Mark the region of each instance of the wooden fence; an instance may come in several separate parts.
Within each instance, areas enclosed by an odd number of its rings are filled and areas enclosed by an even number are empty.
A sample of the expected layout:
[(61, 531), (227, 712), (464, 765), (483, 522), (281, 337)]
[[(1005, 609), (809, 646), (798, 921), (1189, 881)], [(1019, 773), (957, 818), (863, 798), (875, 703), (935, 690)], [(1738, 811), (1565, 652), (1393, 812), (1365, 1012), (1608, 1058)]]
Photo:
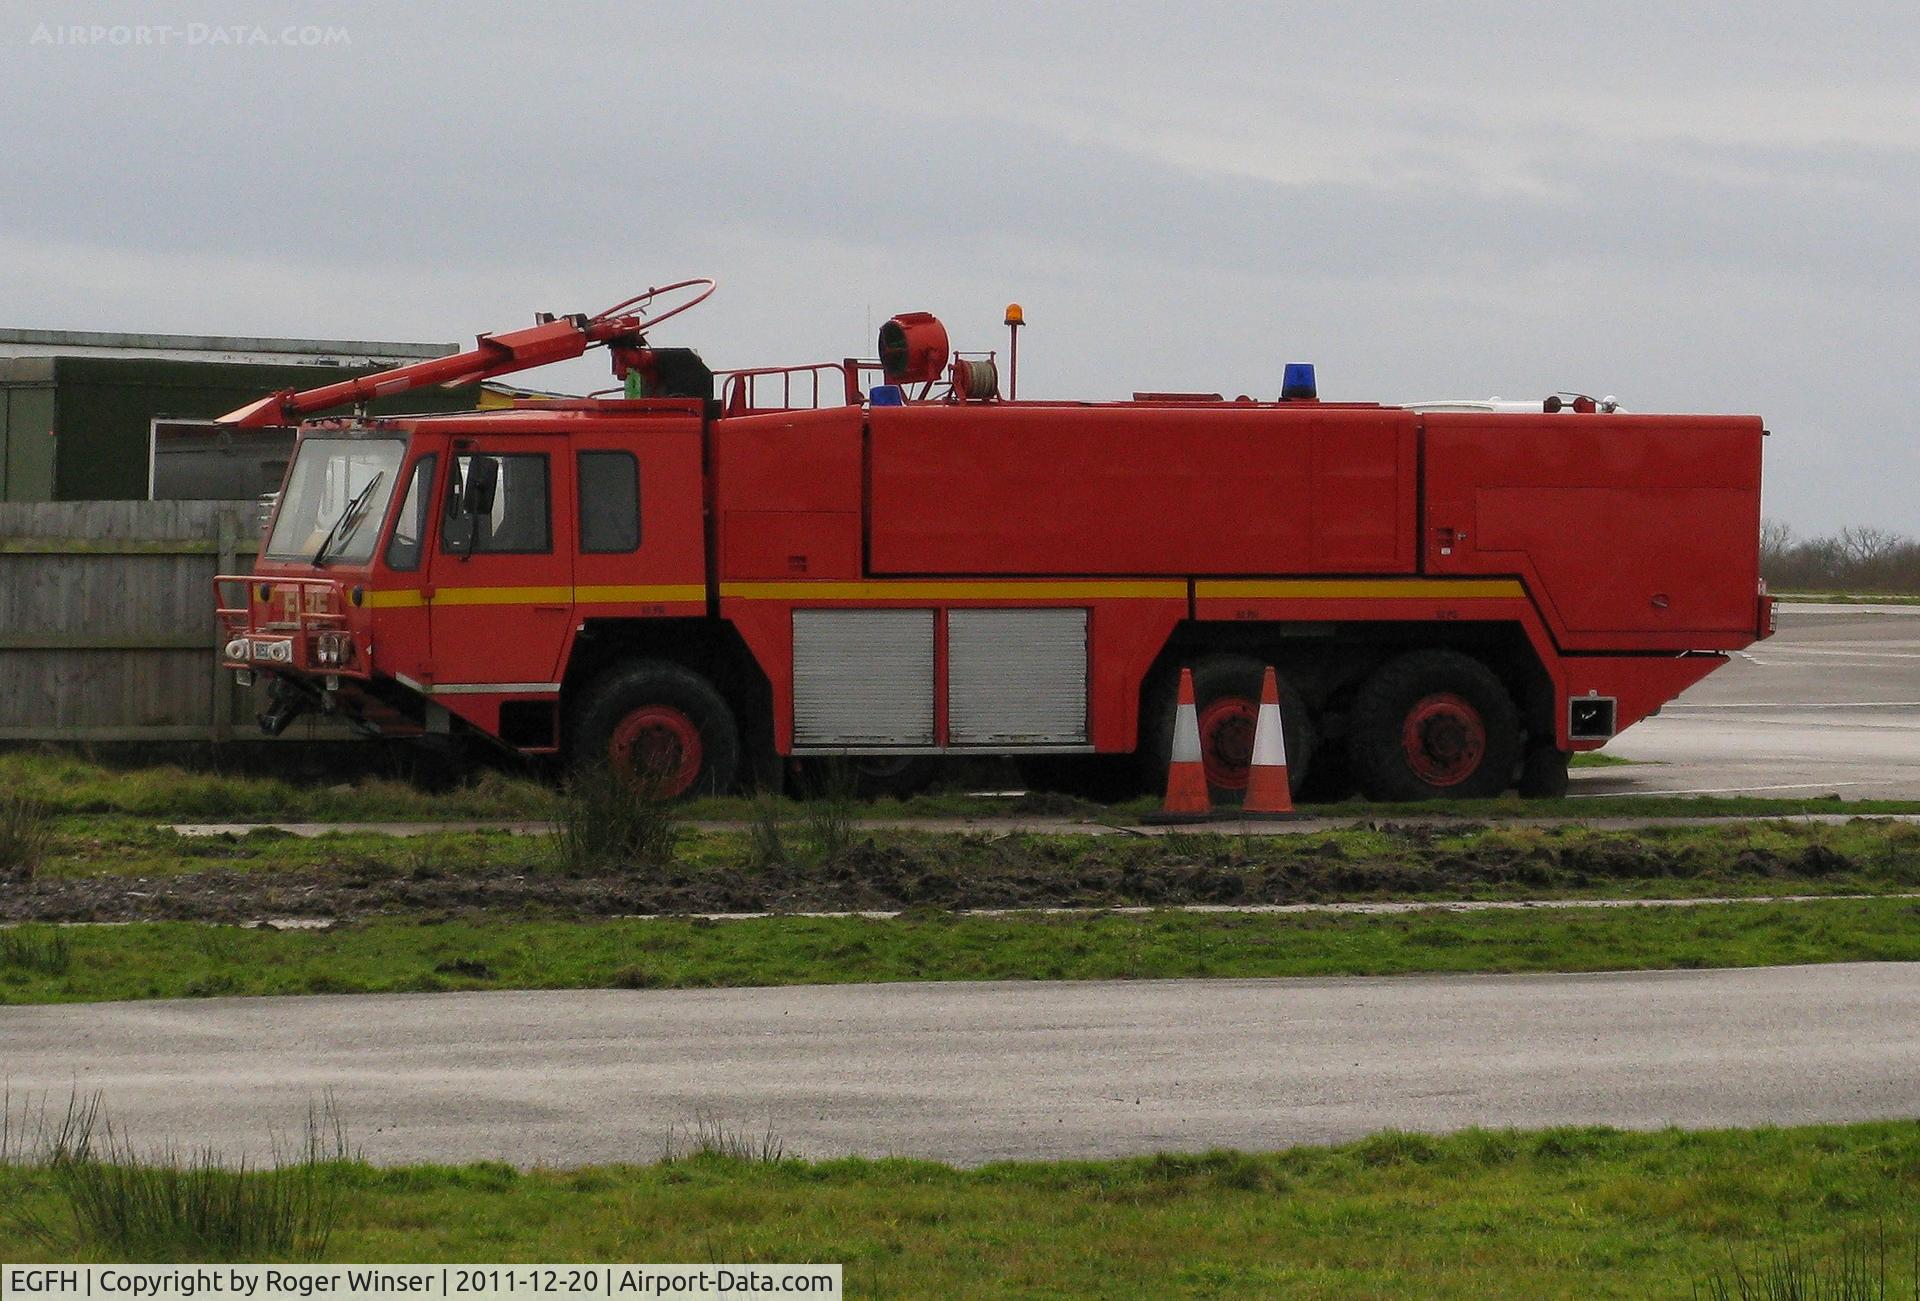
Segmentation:
[[(260, 535), (253, 503), (220, 501), (106, 501), (65, 503), (0, 503), (0, 740), (101, 741), (216, 741), (264, 739), (253, 724), (258, 691), (242, 689), (220, 668), (211, 577), (250, 568)], [(339, 739), (345, 730), (304, 721), (287, 732), (287, 739)]]

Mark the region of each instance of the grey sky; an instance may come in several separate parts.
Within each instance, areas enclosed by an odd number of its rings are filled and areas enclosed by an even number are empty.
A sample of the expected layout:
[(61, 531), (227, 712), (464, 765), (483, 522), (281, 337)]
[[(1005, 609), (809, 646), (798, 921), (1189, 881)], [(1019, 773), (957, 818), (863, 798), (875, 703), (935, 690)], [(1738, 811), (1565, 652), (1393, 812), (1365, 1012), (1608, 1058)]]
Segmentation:
[[(723, 282), (710, 304), (662, 332), (725, 365), (811, 360), (871, 351), (870, 323), (909, 308), (940, 313), (962, 346), (1000, 346), (1000, 307), (1025, 304), (1024, 395), (1118, 397), (1136, 388), (1200, 388), (1273, 395), (1286, 360), (1317, 362), (1324, 397), (1354, 400), (1613, 392), (1635, 410), (1759, 412), (1772, 427), (1766, 508), (1804, 532), (1871, 523), (1920, 535), (1920, 327), (1920, 7), (1759, 3), (1694, 14), (1670, 3), (1251, 6), (484, 5), (0, 3), (0, 106), (8, 123), (0, 195), (0, 325), (451, 340), (523, 323), (534, 309), (595, 310), (649, 283), (704, 272)], [(289, 23), (345, 32), (328, 45), (217, 41), (211, 28), (239, 22), (278, 42)], [(170, 28), (140, 46), (62, 29), (123, 24)], [(598, 363), (543, 377), (573, 387), (600, 383)]]

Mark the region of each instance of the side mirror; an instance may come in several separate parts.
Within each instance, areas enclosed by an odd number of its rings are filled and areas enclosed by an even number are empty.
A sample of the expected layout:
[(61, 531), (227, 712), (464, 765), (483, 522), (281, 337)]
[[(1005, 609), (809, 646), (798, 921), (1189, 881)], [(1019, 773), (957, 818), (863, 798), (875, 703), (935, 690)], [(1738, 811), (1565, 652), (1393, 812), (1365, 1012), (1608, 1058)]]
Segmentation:
[(442, 547), (445, 552), (465, 558), (473, 550), (477, 533), (474, 516), (467, 512), (466, 503), (472, 475), (471, 469), (463, 476), (462, 459), (456, 458), (450, 465), (441, 530)]
[(474, 457), (469, 466), (462, 494), (462, 510), (469, 516), (491, 515), (495, 501), (499, 477), (499, 460), (489, 457)]
[(450, 515), (442, 526), (442, 547), (447, 553), (459, 556), (463, 559), (470, 555), (475, 545), (477, 533), (475, 517), (468, 514)]

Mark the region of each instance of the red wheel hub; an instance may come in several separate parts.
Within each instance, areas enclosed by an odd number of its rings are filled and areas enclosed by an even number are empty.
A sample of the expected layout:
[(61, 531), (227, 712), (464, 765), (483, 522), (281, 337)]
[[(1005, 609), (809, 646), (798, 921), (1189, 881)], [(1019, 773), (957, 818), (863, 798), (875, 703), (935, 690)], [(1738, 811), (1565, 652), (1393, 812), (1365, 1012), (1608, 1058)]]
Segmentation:
[(1242, 697), (1224, 696), (1210, 701), (1199, 710), (1197, 719), (1204, 773), (1211, 787), (1227, 790), (1243, 790), (1248, 786), (1258, 713), (1257, 702)]
[(1487, 739), (1486, 726), (1478, 710), (1471, 703), (1454, 693), (1433, 693), (1418, 700), (1408, 712), (1402, 731), (1403, 749), (1412, 771), (1423, 781), (1437, 787), (1451, 787), (1467, 780), (1479, 769), (1486, 751)]
[(703, 750), (698, 726), (682, 711), (667, 705), (648, 705), (632, 711), (614, 728), (609, 745), (609, 757), (615, 770), (634, 783), (658, 783), (659, 798), (675, 798), (688, 792), (694, 784), (702, 767)]

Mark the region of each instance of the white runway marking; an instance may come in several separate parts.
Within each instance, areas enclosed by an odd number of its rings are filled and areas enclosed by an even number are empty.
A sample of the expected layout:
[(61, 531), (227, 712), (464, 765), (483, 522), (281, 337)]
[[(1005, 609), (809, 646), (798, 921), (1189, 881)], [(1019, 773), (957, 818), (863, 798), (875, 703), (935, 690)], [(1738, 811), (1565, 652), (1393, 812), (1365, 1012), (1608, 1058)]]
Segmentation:
[(1673, 790), (1649, 788), (1635, 790), (1571, 794), (1567, 798), (1612, 798), (1646, 796), (1667, 796), (1745, 793), (1759, 791), (1822, 789), (1868, 785), (1883, 785), (1887, 782), (1851, 781), (1825, 782), (1684, 789)]

